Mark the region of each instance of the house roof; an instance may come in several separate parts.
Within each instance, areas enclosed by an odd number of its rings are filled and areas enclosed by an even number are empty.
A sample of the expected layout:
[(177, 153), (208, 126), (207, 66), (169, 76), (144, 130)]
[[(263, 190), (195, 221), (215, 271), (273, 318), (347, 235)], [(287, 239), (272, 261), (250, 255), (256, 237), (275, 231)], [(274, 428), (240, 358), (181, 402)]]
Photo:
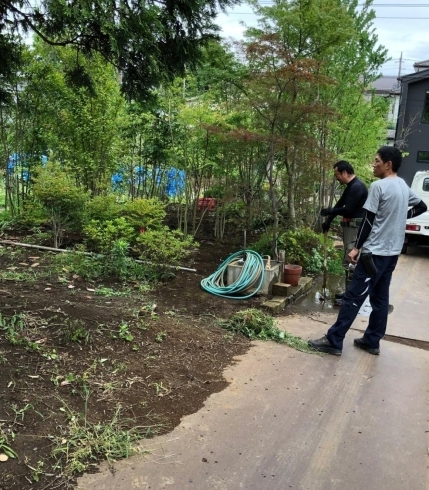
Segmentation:
[(428, 64), (428, 68), (418, 71), (417, 72), (402, 76), (399, 80), (403, 83), (411, 83), (425, 79), (429, 78), (429, 66)]
[(396, 76), (383, 76), (372, 82), (371, 88), (378, 94), (386, 94), (399, 93), (400, 89), (400, 84)]
[(416, 72), (422, 71), (418, 69), (420, 68), (424, 68), (423, 69), (429, 68), (429, 59), (427, 60), (426, 60), (414, 63), (413, 66)]

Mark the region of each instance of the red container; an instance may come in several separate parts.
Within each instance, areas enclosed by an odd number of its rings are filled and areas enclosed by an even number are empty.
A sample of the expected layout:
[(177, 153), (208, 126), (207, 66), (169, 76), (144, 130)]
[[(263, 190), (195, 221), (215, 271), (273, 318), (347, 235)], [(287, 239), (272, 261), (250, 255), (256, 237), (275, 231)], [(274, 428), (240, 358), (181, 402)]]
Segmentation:
[(216, 206), (216, 199), (214, 198), (199, 198), (197, 202), (197, 209), (200, 210), (207, 209), (210, 211), (214, 210)]
[(284, 267), (284, 283), (289, 284), (293, 286), (298, 286), (299, 281), (302, 271), (302, 267), (298, 265), (288, 264), (287, 263)]

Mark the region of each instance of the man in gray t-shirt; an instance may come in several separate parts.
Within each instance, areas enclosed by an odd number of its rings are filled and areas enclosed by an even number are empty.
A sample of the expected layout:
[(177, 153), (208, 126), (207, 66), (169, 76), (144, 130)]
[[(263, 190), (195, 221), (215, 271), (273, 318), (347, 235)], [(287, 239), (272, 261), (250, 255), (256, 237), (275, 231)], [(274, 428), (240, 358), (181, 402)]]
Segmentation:
[(403, 246), (408, 207), (418, 205), (421, 200), (407, 185), (400, 177), (393, 178), (384, 178), (373, 183), (370, 187), (368, 197), (363, 208), (375, 215), (373, 225), (368, 237), (363, 244), (362, 252), (370, 252), (376, 255), (388, 256), (399, 255)]
[(309, 340), (309, 345), (319, 351), (341, 356), (345, 336), (356, 317), (362, 305), (369, 294), (372, 309), (364, 336), (354, 340), (354, 345), (376, 356), (380, 353), (379, 344), (385, 333), (387, 324), (390, 281), (403, 245), (407, 218), (420, 215), (427, 210), (425, 203), (396, 175), (402, 161), (402, 154), (397, 148), (385, 146), (378, 150), (373, 165), (373, 174), (381, 180), (373, 183), (370, 187), (367, 199), (363, 207), (366, 212), (358, 233), (355, 247), (349, 254), (350, 262), (357, 264), (351, 282), (344, 295), (342, 305), (335, 323), (321, 339)]

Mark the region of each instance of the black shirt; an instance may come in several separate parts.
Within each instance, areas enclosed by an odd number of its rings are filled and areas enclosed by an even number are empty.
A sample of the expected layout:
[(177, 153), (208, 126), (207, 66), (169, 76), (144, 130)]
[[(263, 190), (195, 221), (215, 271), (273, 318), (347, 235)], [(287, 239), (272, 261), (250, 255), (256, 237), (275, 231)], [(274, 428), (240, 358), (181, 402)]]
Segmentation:
[(333, 219), (336, 215), (340, 215), (346, 218), (362, 218), (365, 213), (363, 206), (367, 198), (368, 191), (364, 183), (355, 177), (347, 184), (346, 188), (332, 210), (331, 215)]

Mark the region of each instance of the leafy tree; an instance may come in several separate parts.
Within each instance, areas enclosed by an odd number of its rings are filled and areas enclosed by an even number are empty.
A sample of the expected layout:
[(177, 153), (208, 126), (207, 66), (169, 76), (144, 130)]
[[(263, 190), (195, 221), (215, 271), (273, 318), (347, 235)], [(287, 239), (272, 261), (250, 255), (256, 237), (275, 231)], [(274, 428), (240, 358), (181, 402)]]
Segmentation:
[(319, 103), (330, 109), (318, 121), (313, 130), (318, 142), (318, 149), (314, 149), (312, 157), (308, 160), (313, 162), (309, 168), (321, 184), (308, 189), (318, 203), (315, 207), (315, 218), (320, 205), (329, 198), (329, 190), (334, 188), (331, 184), (331, 168), (334, 161), (340, 159), (349, 159), (364, 179), (369, 177), (368, 161), (385, 136), (385, 118), (387, 110), (386, 101), (375, 97), (364, 97), (374, 79), (379, 78), (379, 70), (387, 58), (387, 50), (378, 44), (378, 39), (374, 31), (372, 22), (376, 14), (371, 8), (372, 0), (366, 0), (358, 11), (358, 0), (309, 0), (304, 2), (297, 0), (288, 1), (276, 0), (271, 7), (260, 7), (253, 1), (254, 7), (262, 17), (259, 29), (248, 29), (249, 38), (256, 36), (265, 29), (276, 33), (283, 44), (288, 47), (292, 60), (307, 58), (317, 62), (320, 75), (329, 78), (333, 83), (318, 85), (316, 97)]
[[(20, 0), (7, 0), (0, 3), (0, 44), (3, 57), (1, 65), (7, 72), (14, 61), (13, 53), (17, 44), (14, 34), (19, 31), (26, 33), (33, 32), (46, 43), (57, 46), (74, 46), (85, 56), (90, 57), (95, 53), (100, 53), (104, 59), (114, 65), (121, 74), (123, 92), (131, 98), (148, 98), (152, 88), (158, 86), (160, 82), (172, 79), (175, 75), (183, 74), (185, 68), (195, 65), (200, 59), (202, 46), (215, 35), (219, 28), (214, 23), (218, 8), (222, 10), (240, 2), (236, 0), (167, 0), (162, 2), (158, 0), (109, 2), (98, 0), (89, 3), (84, 0), (69, 2), (65, 0), (45, 0), (34, 6)], [(87, 86), (90, 79), (87, 68), (80, 64), (70, 71), (70, 79), (76, 86)]]

